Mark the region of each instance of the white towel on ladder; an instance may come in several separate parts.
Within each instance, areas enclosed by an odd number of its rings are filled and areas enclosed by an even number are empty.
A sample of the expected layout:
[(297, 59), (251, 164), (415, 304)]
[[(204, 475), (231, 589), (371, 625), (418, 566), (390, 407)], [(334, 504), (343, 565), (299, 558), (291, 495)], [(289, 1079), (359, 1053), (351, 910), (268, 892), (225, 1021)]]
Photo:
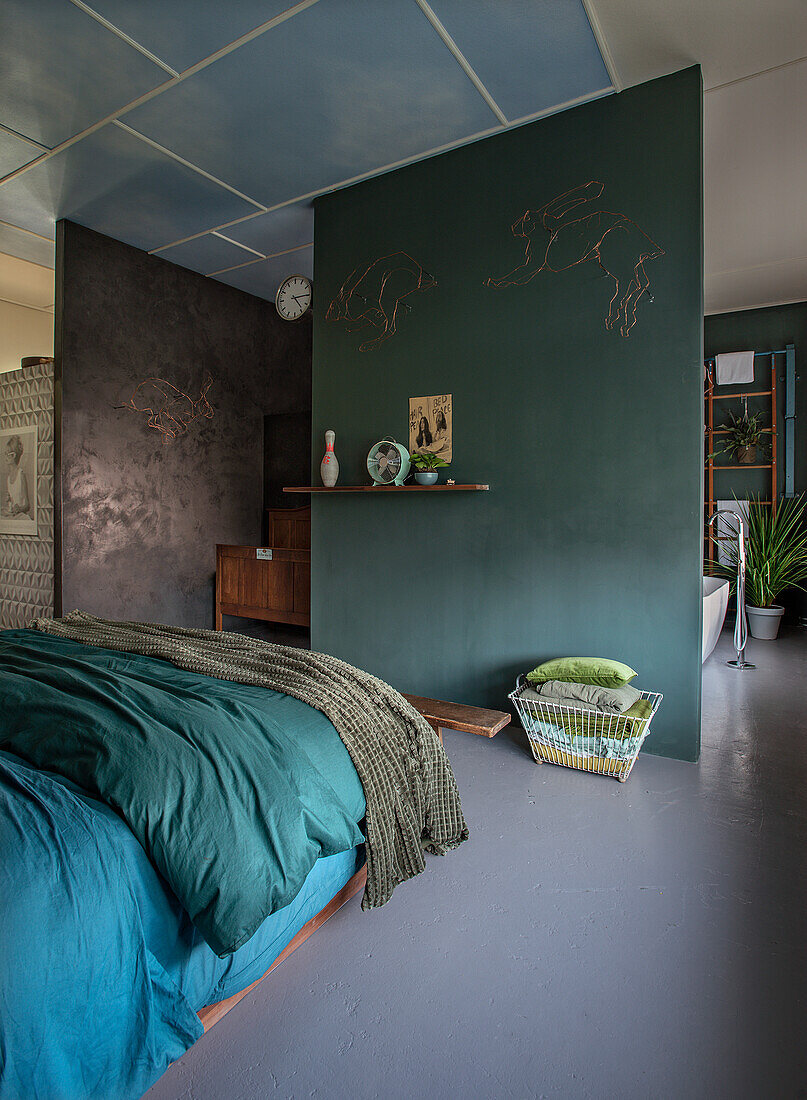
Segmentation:
[[(737, 521), (734, 516), (720, 515), (717, 521), (717, 561), (724, 565), (731, 564), (736, 565)], [(716, 500), (716, 510), (738, 512), (743, 520), (746, 538), (748, 537), (749, 500)], [(734, 552), (730, 560), (729, 553), (729, 548), (733, 548)]]
[(716, 356), (717, 385), (730, 385), (754, 382), (754, 351), (743, 351), (742, 352), (722, 353)]

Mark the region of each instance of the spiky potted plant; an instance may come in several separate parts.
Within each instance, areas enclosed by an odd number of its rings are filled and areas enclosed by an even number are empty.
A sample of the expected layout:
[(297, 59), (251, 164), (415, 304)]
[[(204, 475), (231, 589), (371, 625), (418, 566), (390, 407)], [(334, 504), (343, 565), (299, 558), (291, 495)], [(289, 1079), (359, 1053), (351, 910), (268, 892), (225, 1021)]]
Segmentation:
[[(784, 608), (774, 602), (785, 589), (794, 588), (804, 591), (807, 580), (807, 526), (804, 521), (807, 498), (803, 495), (782, 500), (776, 509), (764, 504), (758, 497), (749, 500), (746, 545), (746, 598), (745, 607), (752, 636), (758, 639), (772, 640), (777, 636)], [(724, 563), (710, 562), (712, 574), (733, 579), (737, 571), (737, 544), (731, 543), (727, 545)]]
[(438, 476), (438, 468), (448, 466), (448, 462), (437, 454), (427, 451), (413, 453), (410, 457), (410, 463), (415, 469), (415, 479), (420, 484), (426, 486), (436, 483)]
[(738, 416), (730, 411), (727, 420), (720, 429), (727, 435), (724, 445), (715, 451), (715, 455), (726, 453), (735, 457), (738, 464), (754, 464), (757, 459), (757, 451), (761, 450), (766, 455), (769, 449), (765, 436), (770, 434), (770, 430), (763, 427), (762, 414), (750, 414), (746, 412)]

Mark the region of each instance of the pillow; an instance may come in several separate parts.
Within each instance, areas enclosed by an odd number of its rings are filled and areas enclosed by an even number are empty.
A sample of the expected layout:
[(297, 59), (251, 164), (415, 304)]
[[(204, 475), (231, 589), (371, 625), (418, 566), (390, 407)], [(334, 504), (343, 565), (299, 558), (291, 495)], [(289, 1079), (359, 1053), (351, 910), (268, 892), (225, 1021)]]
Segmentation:
[(624, 663), (599, 657), (564, 657), (548, 661), (539, 665), (531, 672), (527, 674), (527, 680), (533, 684), (541, 684), (550, 680), (569, 682), (614, 688), (623, 686), (636, 677), (637, 673)]
[(640, 692), (629, 684), (614, 688), (563, 681), (552, 680), (539, 685), (541, 697), (563, 704), (574, 702), (581, 702), (586, 707), (605, 713), (618, 714), (624, 713), (642, 697)]

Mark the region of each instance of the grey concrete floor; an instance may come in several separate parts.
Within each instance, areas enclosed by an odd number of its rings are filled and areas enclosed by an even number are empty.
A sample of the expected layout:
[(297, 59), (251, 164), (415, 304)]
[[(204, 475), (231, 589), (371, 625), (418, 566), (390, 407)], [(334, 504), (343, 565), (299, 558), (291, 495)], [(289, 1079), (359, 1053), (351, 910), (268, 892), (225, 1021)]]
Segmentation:
[(430, 859), (425, 875), (399, 888), (386, 908), (365, 914), (352, 901), (168, 1071), (147, 1096), (152, 1100), (237, 1100), (268, 1097), (361, 1100), (448, 1096), (460, 1098), (786, 1098), (807, 1096), (805, 981), (807, 806), (807, 633), (793, 631), (774, 643), (750, 641), (747, 657), (758, 664), (757, 672), (738, 673), (723, 664), (732, 653), (727, 632), (704, 669), (703, 753), (699, 766), (642, 754), (627, 784), (532, 762), (522, 731), (505, 731), (492, 741), (448, 731), (445, 736), (473, 836), (445, 859)]

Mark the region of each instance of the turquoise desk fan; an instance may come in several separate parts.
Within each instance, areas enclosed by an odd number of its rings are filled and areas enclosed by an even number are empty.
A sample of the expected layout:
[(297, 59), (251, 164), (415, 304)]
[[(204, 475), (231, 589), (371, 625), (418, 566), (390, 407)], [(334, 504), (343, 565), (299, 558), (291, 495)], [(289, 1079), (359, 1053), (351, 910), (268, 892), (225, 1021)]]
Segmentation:
[(367, 457), (367, 469), (374, 482), (379, 485), (402, 485), (410, 470), (410, 456), (408, 450), (402, 445), (393, 440), (384, 440), (372, 445)]

